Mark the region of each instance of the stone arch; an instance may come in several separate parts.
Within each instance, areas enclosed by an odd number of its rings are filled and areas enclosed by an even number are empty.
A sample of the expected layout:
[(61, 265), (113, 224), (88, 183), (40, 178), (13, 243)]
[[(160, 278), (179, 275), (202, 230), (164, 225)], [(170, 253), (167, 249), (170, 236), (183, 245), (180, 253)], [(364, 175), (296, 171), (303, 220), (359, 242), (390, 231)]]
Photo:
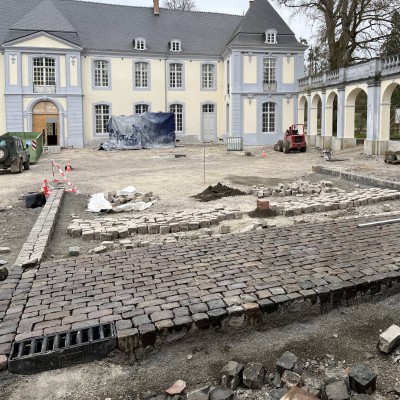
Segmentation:
[(325, 136), (330, 136), (337, 137), (337, 107), (338, 95), (336, 91), (333, 91), (328, 94), (326, 98), (325, 115)]
[(309, 134), (315, 135), (320, 134), (321, 134), (321, 127), (322, 105), (322, 98), (320, 94), (321, 93), (315, 93), (311, 98), (311, 111), (310, 126), (310, 130)]
[(365, 135), (361, 135), (362, 132), (367, 129), (366, 107), (362, 114), (358, 111), (357, 122), (356, 119), (356, 113), (358, 106), (360, 102), (360, 96), (367, 99), (367, 92), (364, 88), (360, 87), (356, 87), (349, 92), (346, 99), (345, 106), (345, 137), (350, 138), (355, 138), (356, 134), (356, 125), (361, 137)]
[(381, 124), (380, 128), (381, 136), (380, 140), (399, 140), (399, 135), (397, 131), (395, 136), (391, 131), (391, 126), (394, 121), (395, 117), (395, 109), (392, 105), (392, 97), (395, 91), (400, 91), (400, 78), (398, 80), (390, 83), (382, 93), (381, 102)]
[(308, 102), (307, 97), (305, 94), (301, 94), (299, 98), (298, 105), (298, 123), (304, 125), (305, 131), (307, 131), (307, 126)]

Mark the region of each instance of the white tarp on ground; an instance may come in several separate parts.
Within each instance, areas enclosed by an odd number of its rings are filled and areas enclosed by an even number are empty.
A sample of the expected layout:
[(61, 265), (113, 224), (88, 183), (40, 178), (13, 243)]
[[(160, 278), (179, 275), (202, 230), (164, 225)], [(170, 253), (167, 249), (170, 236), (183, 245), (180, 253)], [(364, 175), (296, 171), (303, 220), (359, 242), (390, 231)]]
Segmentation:
[[(131, 211), (142, 211), (152, 206), (156, 201), (144, 202), (141, 201), (137, 202), (133, 202), (120, 205), (113, 208), (111, 204), (105, 197), (104, 193), (98, 193), (92, 195), (89, 201), (88, 207), (88, 211), (96, 213), (110, 211), (116, 212)], [(126, 195), (138, 193), (139, 194), (144, 194), (132, 186), (129, 186), (117, 192), (118, 195)]]

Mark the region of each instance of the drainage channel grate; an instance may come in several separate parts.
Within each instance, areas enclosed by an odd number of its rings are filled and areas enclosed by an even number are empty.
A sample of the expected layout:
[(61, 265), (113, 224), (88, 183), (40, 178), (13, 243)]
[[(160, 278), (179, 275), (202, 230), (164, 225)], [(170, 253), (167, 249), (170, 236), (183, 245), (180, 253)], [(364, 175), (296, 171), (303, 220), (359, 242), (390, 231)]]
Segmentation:
[(25, 374), (32, 374), (44, 371), (66, 367), (78, 364), (102, 359), (108, 354), (117, 346), (116, 329), (114, 323), (108, 323), (82, 329), (40, 337), (13, 343), (11, 350), (8, 366), (10, 372)]

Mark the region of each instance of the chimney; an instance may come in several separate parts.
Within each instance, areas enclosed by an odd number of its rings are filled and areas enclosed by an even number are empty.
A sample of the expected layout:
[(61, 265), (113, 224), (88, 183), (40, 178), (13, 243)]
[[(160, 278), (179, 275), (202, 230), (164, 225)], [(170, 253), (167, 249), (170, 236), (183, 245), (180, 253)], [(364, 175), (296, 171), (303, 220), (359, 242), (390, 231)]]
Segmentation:
[(158, 15), (160, 14), (159, 5), (159, 0), (153, 0), (154, 8), (154, 15)]
[(254, 1), (255, 0), (249, 0), (249, 9), (251, 7)]

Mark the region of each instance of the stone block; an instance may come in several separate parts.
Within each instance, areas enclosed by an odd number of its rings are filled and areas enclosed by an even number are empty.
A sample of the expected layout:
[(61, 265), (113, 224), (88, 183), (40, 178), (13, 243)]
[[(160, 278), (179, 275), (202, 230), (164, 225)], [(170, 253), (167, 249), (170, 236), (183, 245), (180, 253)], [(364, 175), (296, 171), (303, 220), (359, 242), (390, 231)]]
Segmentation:
[(378, 349), (382, 352), (387, 354), (391, 352), (393, 348), (400, 344), (400, 327), (396, 325), (391, 325), (388, 329), (379, 336), (378, 345)]
[(264, 378), (265, 372), (264, 367), (259, 363), (249, 363), (244, 367), (243, 374), (243, 385), (251, 389), (259, 389), (263, 386), (264, 382)]
[(376, 383), (377, 375), (374, 371), (364, 364), (357, 364), (350, 369), (349, 375), (350, 385), (350, 389), (355, 391), (358, 393), (372, 394), (376, 388)]
[(11, 252), (11, 251), (10, 247), (0, 247), (0, 254), (6, 254)]
[(174, 324), (171, 319), (166, 319), (162, 320), (155, 322), (155, 326), (158, 332), (163, 336), (167, 335), (173, 331)]
[(292, 371), (286, 370), (285, 370), (282, 376), (281, 380), (283, 384), (290, 388), (294, 386), (298, 386), (300, 387), (302, 385), (303, 381), (300, 375)]
[(300, 388), (296, 386), (292, 387), (288, 393), (287, 393), (282, 397), (280, 397), (280, 400), (318, 400), (318, 398), (313, 396), (309, 393), (303, 389)]
[(222, 234), (226, 234), (230, 233), (230, 226), (226, 225), (221, 225), (220, 228), (220, 233)]
[(350, 397), (348, 389), (346, 383), (343, 381), (338, 381), (331, 383), (327, 384), (325, 389), (326, 397), (327, 400), (346, 400), (350, 399)]
[(98, 254), (104, 253), (108, 251), (107, 247), (103, 246), (99, 246), (93, 249), (93, 253)]
[(192, 316), (193, 320), (195, 324), (198, 329), (208, 329), (210, 325), (210, 322), (209, 317), (207, 314), (203, 313), (198, 313), (193, 315)]
[(251, 325), (255, 325), (260, 323), (262, 318), (262, 315), (258, 304), (256, 303), (247, 303), (242, 305), (245, 311), (246, 318), (249, 324)]
[(197, 221), (189, 221), (188, 226), (190, 231), (191, 230), (198, 230), (200, 227), (200, 223)]
[(68, 252), (68, 256), (71, 257), (75, 257), (80, 255), (80, 248), (77, 246), (71, 246), (70, 248), (69, 246)]
[(209, 400), (233, 400), (234, 396), (234, 392), (230, 389), (224, 386), (216, 386), (210, 391), (209, 396)]
[(118, 228), (118, 238), (123, 239), (128, 238), (129, 236), (129, 232), (128, 228), (124, 227), (120, 227), (122, 228)]
[(144, 348), (148, 347), (149, 346), (154, 346), (156, 342), (157, 334), (155, 326), (152, 324), (143, 324), (145, 325), (140, 325), (138, 328), (140, 334), (140, 338)]
[(149, 224), (148, 227), (148, 233), (151, 234), (156, 234), (160, 233), (160, 225), (158, 224)]
[(242, 372), (244, 367), (243, 365), (235, 361), (229, 361), (223, 368), (220, 373), (221, 381), (221, 385), (225, 386), (230, 389), (235, 390), (240, 386), (242, 382), (243, 376)]
[(103, 246), (110, 250), (114, 249), (114, 242), (112, 241), (102, 241), (101, 244), (101, 246)]
[(137, 233), (140, 234), (146, 234), (148, 233), (148, 229), (147, 224), (138, 224), (137, 227)]
[(262, 210), (269, 210), (269, 200), (262, 199), (258, 199), (257, 202), (257, 209)]
[(160, 225), (160, 234), (169, 234), (170, 232), (170, 226), (168, 225)]
[(138, 329), (134, 328), (119, 330), (119, 328), (117, 335), (118, 341), (118, 348), (123, 352), (129, 352), (133, 350), (138, 347), (139, 347), (139, 333)]
[(175, 233), (179, 232), (180, 228), (180, 227), (179, 223), (171, 223), (169, 224), (170, 230), (171, 233)]
[(94, 231), (92, 230), (85, 230), (83, 231), (82, 232), (82, 238), (85, 240), (89, 240), (89, 241), (94, 239)]
[(287, 351), (276, 361), (276, 366), (278, 373), (282, 375), (286, 370), (293, 371), (298, 360), (297, 356), (294, 354), (288, 351)]

